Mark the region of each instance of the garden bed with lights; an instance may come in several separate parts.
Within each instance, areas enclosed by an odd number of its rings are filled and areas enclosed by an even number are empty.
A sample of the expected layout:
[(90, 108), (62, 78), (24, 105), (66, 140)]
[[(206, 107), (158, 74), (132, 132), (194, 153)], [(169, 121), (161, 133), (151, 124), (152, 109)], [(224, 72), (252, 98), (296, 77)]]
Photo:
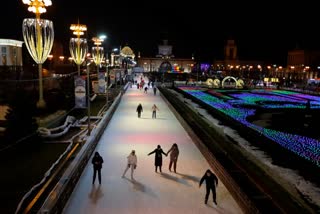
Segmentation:
[[(186, 97), (191, 99), (205, 108), (209, 112), (225, 124), (235, 129), (250, 142), (252, 142), (258, 148), (267, 153), (272, 157), (273, 162), (277, 164), (295, 169), (299, 168), (304, 176), (313, 181), (318, 179), (314, 172), (320, 170), (315, 162), (297, 154), (289, 149), (274, 141), (275, 139), (265, 134), (266, 130), (254, 123), (259, 120), (259, 114), (265, 111), (271, 113), (280, 110), (286, 112), (294, 109), (294, 105), (299, 111), (303, 111), (306, 105), (306, 99), (298, 94), (288, 94), (288, 92), (273, 90), (264, 91), (260, 90), (253, 91), (245, 90), (241, 91), (237, 90), (222, 90), (208, 91), (204, 89), (196, 87), (180, 87), (177, 91)], [(183, 118), (188, 118), (189, 124), (198, 133), (205, 131), (211, 134), (217, 143), (211, 142), (200, 136), (201, 140), (207, 141), (211, 148), (210, 151), (218, 151), (210, 144), (216, 144), (228, 153), (231, 159), (247, 172), (249, 177), (256, 180), (253, 182), (259, 183), (263, 186), (272, 188), (274, 184), (271, 177), (264, 175), (263, 170), (256, 168), (260, 165), (257, 163), (251, 163), (245, 157), (241, 157), (241, 153), (233, 149), (237, 143), (231, 139), (226, 143), (222, 143), (224, 137), (218, 137), (219, 134), (213, 130), (205, 130), (210, 128), (210, 124), (200, 126), (208, 128), (199, 128), (193, 127), (200, 118), (190, 120), (190, 115), (184, 115), (183, 114)], [(317, 97), (312, 97), (311, 107), (315, 112), (319, 107)], [(279, 186), (279, 190), (272, 193), (277, 197), (282, 194), (280, 189), (284, 189)], [(281, 132), (276, 130), (269, 131), (277, 137), (278, 133), (281, 137)], [(185, 114), (186, 110), (184, 109), (178, 113)], [(288, 203), (290, 203), (291, 197), (287, 195)], [(290, 133), (284, 136), (290, 139)], [(181, 104), (174, 107), (180, 109)], [(280, 104), (284, 108), (279, 108)], [(267, 121), (265, 125), (270, 125)], [(267, 116), (270, 118), (270, 114)]]
[[(311, 108), (315, 116), (320, 108), (320, 97), (308, 95), (304, 95), (296, 92), (290, 92), (278, 90), (246, 90), (242, 91), (236, 90), (215, 90), (215, 94), (206, 91), (195, 87), (180, 87), (179, 90), (196, 102), (207, 107), (208, 110), (228, 122), (228, 125), (235, 127), (242, 132), (246, 133), (246, 138), (253, 138), (255, 143), (260, 147), (269, 144), (273, 147), (277, 144), (283, 153), (284, 149), (290, 152), (288, 154), (294, 154), (299, 157), (299, 162), (310, 162), (310, 165), (314, 165), (320, 168), (320, 143), (317, 139), (302, 135), (277, 130), (272, 128), (272, 122), (269, 126), (265, 127), (253, 123), (256, 113), (271, 112), (279, 116), (273, 118), (282, 118), (278, 115), (297, 115), (292, 120), (297, 122), (296, 124), (303, 122), (300, 117), (311, 114), (310, 110), (306, 110), (306, 106), (307, 100), (311, 100)], [(285, 120), (281, 120), (283, 125), (290, 127), (291, 119), (287, 124)], [(269, 152), (275, 153), (274, 148)], [(286, 130), (284, 126), (281, 130)], [(260, 140), (256, 140), (258, 135)], [(250, 130), (250, 135), (247, 134)]]

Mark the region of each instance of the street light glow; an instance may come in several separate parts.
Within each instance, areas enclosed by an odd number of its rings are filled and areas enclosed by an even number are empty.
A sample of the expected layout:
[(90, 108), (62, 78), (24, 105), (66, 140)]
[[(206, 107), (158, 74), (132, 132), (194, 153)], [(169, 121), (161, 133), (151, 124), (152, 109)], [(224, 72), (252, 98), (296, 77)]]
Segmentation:
[(93, 37), (92, 40), (94, 43), (94, 45), (98, 46), (102, 44), (103, 40), (103, 39), (97, 37)]
[(99, 38), (100, 39), (103, 41), (103, 40), (107, 39), (107, 35), (100, 35)]
[(87, 40), (79, 37), (82, 35), (84, 35), (84, 31), (87, 31), (87, 29), (86, 25), (82, 24), (79, 23), (79, 22), (76, 24), (71, 24), (70, 29), (71, 30), (74, 32), (72, 33), (78, 37), (76, 38), (71, 38), (69, 44), (69, 50), (72, 57), (72, 58), (77, 65), (78, 69), (78, 76), (80, 76), (80, 66), (83, 62), (87, 53), (88, 49), (87, 44)]
[(81, 24), (77, 23), (79, 24), (71, 24), (70, 29), (71, 30), (73, 31), (73, 34), (78, 36), (78, 37), (82, 35), (84, 35), (84, 31), (87, 31), (87, 29), (86, 25)]
[(41, 13), (45, 13), (46, 12), (46, 8), (44, 7), (51, 6), (52, 4), (51, 0), (22, 0), (23, 3), (29, 5), (28, 10), (29, 11), (34, 13), (38, 16), (40, 16)]
[(31, 56), (38, 65), (39, 79), (39, 100), (37, 103), (37, 108), (44, 108), (46, 104), (43, 98), (42, 65), (47, 58), (51, 50), (53, 45), (54, 35), (53, 22), (49, 20), (44, 19), (40, 19), (40, 14), (45, 13), (46, 11), (45, 7), (52, 5), (51, 0), (22, 0), (23, 3), (29, 5), (28, 10), (36, 14), (36, 19), (28, 18), (23, 20), (23, 37), (27, 48)]

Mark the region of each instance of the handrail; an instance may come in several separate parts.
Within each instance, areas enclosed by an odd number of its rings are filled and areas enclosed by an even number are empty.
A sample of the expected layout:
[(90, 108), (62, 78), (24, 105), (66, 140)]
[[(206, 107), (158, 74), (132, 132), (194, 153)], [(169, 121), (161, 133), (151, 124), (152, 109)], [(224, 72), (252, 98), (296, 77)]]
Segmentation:
[(122, 94), (120, 92), (114, 101), (103, 117), (98, 125), (92, 130), (91, 135), (87, 139), (87, 141), (76, 156), (72, 161), (58, 182), (48, 196), (40, 209), (39, 208), (38, 214), (57, 213), (61, 213), (65, 203), (66, 203), (70, 194), (71, 194), (74, 187), (80, 177), (82, 172), (95, 148), (100, 138), (103, 133), (105, 128), (108, 124), (112, 117), (115, 110), (120, 102)]

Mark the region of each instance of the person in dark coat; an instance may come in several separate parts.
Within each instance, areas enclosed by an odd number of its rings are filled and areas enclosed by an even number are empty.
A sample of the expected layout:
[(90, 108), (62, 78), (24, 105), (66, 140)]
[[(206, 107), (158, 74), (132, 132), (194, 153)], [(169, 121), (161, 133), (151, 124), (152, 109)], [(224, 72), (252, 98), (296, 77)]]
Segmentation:
[(101, 185), (101, 172), (103, 161), (104, 163), (103, 159), (98, 152), (95, 152), (95, 154), (93, 158), (92, 159), (93, 168), (94, 172), (93, 175), (93, 179), (92, 184), (96, 183), (95, 182), (97, 172), (98, 174), (99, 185), (100, 183)]
[(148, 86), (145, 86), (144, 91), (144, 93), (147, 93), (148, 89)]
[(216, 197), (216, 188), (218, 184), (218, 180), (216, 176), (212, 171), (208, 169), (201, 179), (199, 184), (199, 188), (200, 188), (204, 180), (206, 183), (206, 191), (205, 200), (205, 204), (207, 204), (208, 198), (210, 193), (210, 189), (212, 191), (213, 199), (213, 206), (215, 207), (217, 206)]
[(153, 88), (154, 95), (156, 95), (157, 89), (158, 88), (154, 87)]
[(174, 172), (176, 173), (177, 162), (179, 153), (178, 145), (175, 142), (169, 150), (168, 149), (167, 156), (170, 152), (170, 157), (169, 170), (171, 173), (171, 168), (173, 164), (173, 166)]
[(143, 112), (143, 108), (140, 102), (138, 106), (137, 105), (137, 110), (136, 110), (138, 113), (138, 118), (142, 117), (141, 116), (141, 112)]
[(162, 170), (161, 171), (162, 164), (162, 154), (166, 155), (167, 157), (167, 154), (163, 152), (163, 151), (160, 145), (158, 145), (156, 149), (148, 154), (148, 156), (154, 153), (155, 153), (155, 172), (157, 172), (157, 171), (158, 166), (161, 174)]

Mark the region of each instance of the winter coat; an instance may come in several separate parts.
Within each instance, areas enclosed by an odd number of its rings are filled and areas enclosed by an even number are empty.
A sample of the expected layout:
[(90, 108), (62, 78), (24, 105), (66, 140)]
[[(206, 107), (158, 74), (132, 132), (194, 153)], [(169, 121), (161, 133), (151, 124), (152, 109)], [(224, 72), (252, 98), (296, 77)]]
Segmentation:
[(128, 165), (132, 165), (136, 166), (137, 164), (137, 156), (135, 155), (130, 154), (127, 158), (128, 164)]
[(170, 161), (177, 161), (179, 153), (179, 149), (176, 147), (174, 146), (173, 145), (167, 153), (168, 155), (170, 152)]
[(92, 163), (95, 170), (100, 170), (102, 167), (102, 163), (104, 162), (102, 157), (101, 156), (97, 156), (95, 155), (92, 159)]
[(155, 166), (162, 166), (162, 154), (166, 155), (161, 148), (159, 150), (158, 148), (148, 154), (149, 155), (153, 154), (154, 152), (155, 154)]
[(142, 105), (138, 105), (137, 110), (137, 112), (143, 112), (143, 108)]
[(209, 176), (207, 175), (207, 171), (201, 179), (199, 185), (201, 186), (204, 180), (206, 182), (206, 186), (209, 187), (215, 188), (218, 184), (218, 180), (216, 176), (213, 172), (209, 171), (211, 172), (211, 175)]

